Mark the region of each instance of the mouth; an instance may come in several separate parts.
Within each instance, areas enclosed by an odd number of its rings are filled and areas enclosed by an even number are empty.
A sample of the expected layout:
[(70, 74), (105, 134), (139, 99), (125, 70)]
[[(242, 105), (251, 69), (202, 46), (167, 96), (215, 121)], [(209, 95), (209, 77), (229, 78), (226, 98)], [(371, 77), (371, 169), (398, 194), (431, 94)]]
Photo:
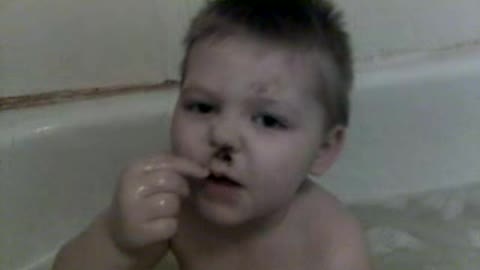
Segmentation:
[(241, 187), (242, 185), (229, 177), (223, 174), (221, 174), (212, 172), (207, 176), (206, 181), (214, 184), (232, 187)]

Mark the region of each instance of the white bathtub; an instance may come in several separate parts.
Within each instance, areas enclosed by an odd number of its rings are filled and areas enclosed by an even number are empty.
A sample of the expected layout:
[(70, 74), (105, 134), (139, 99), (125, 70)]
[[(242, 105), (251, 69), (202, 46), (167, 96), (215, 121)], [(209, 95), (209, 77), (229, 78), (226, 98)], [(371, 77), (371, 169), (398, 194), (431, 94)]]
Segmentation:
[[(168, 143), (168, 118), (176, 96), (176, 91), (149, 93), (29, 109), (0, 112), (0, 270), (47, 269), (53, 255), (61, 243), (80, 231), (102, 207), (109, 202), (113, 186), (119, 171), (129, 160), (162, 151)], [(355, 205), (368, 201), (390, 198), (444, 188), (448, 189), (480, 182), (480, 51), (462, 52), (419, 56), (396, 63), (381, 64), (359, 74), (353, 100), (353, 117), (347, 145), (341, 159), (321, 182), (348, 203)]]

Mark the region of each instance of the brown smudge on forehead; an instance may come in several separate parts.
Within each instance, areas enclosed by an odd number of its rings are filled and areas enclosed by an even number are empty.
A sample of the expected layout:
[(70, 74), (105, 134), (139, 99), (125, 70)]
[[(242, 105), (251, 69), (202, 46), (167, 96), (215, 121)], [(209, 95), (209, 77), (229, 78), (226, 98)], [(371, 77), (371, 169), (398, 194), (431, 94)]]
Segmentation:
[(278, 47), (275, 53), (274, 65), (269, 68), (268, 72), (263, 73), (258, 75), (255, 81), (251, 84), (250, 88), (255, 95), (275, 95), (280, 93), (286, 87), (290, 87), (297, 82), (299, 76), (295, 76), (295, 74), (310, 74), (313, 76), (309, 79), (316, 80), (317, 77), (314, 71), (316, 68), (316, 62), (315, 55), (308, 51), (286, 47)]
[(268, 96), (277, 94), (280, 89), (277, 85), (279, 83), (276, 83), (277, 80), (273, 81), (265, 82), (255, 82), (251, 84), (250, 89), (251, 93), (255, 96), (260, 97), (264, 96)]
[(268, 93), (269, 89), (268, 85), (266, 85), (266, 83), (259, 82), (255, 82), (251, 84), (250, 88), (255, 95), (263, 95), (267, 93)]

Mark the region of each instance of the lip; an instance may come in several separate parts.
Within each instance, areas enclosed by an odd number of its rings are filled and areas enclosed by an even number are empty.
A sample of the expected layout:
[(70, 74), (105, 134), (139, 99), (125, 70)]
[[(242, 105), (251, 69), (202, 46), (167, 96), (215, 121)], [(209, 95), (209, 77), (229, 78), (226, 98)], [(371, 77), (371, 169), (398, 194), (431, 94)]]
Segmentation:
[[(210, 171), (209, 175), (205, 178), (203, 184), (202, 188), (202, 192), (205, 196), (211, 200), (224, 203), (232, 203), (236, 202), (245, 186), (240, 182), (237, 179), (231, 171), (217, 167), (212, 166), (209, 171)], [(222, 178), (227, 178), (228, 181), (222, 181), (221, 177)]]
[(243, 186), (234, 179), (225, 175), (219, 174), (215, 174), (211, 173), (206, 179), (205, 178), (206, 184), (210, 184), (228, 187), (231, 188), (239, 188)]
[(243, 190), (243, 186), (234, 180), (235, 184), (233, 184), (226, 182), (218, 181), (214, 181), (210, 179), (206, 179), (202, 189), (205, 196), (210, 200), (225, 203), (235, 203), (238, 199), (242, 190)]
[(213, 176), (219, 178), (226, 178), (231, 181), (235, 183), (239, 187), (243, 187), (243, 184), (237, 180), (239, 178), (237, 178), (233, 175), (225, 170), (224, 170), (217, 168), (212, 168), (210, 169), (210, 173), (207, 177), (206, 179), (208, 182), (212, 182), (208, 179)]

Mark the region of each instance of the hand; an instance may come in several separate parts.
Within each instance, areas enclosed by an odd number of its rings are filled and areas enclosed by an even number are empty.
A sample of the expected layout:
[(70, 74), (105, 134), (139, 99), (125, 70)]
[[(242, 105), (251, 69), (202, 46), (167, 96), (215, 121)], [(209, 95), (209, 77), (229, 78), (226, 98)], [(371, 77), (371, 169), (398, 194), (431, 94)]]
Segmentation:
[(189, 195), (190, 191), (186, 178), (195, 178), (199, 179), (207, 177), (208, 170), (186, 159), (168, 155), (164, 155), (139, 162), (128, 167), (122, 175), (111, 206), (108, 212), (110, 219), (109, 229), (113, 241), (120, 250), (128, 254), (138, 254), (150, 246), (154, 245), (156, 250), (164, 250), (164, 254), (168, 248), (168, 241), (176, 232), (178, 224), (177, 217), (180, 210), (181, 200)]

